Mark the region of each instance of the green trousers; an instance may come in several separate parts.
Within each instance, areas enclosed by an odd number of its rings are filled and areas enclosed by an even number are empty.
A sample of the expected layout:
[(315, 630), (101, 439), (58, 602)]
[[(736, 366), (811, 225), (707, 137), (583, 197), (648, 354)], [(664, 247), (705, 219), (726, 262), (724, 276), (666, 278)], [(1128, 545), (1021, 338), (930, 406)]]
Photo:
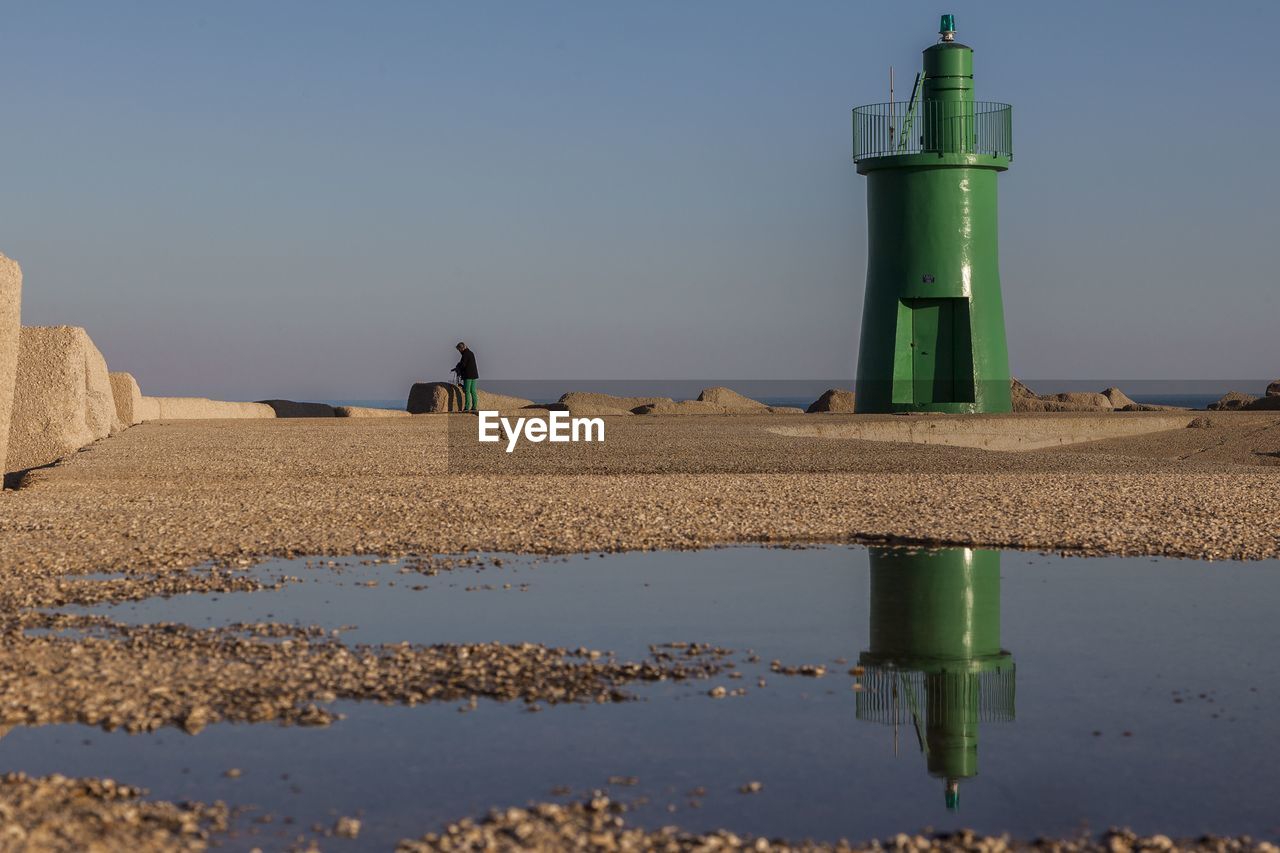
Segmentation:
[(465, 379), (463, 382), (463, 390), (464, 400), (463, 411), (477, 411), (478, 409), (475, 379)]

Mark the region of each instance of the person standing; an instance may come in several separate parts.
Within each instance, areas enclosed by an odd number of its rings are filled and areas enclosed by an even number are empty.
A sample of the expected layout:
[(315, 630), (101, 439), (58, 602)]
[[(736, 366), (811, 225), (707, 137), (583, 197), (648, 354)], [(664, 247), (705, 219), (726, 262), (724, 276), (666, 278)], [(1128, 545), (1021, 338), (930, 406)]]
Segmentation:
[(470, 412), (477, 412), (478, 408), (476, 392), (476, 381), (479, 377), (474, 353), (467, 346), (464, 342), (460, 342), (455, 346), (461, 355), (461, 359), (454, 369), (463, 386), (463, 411)]

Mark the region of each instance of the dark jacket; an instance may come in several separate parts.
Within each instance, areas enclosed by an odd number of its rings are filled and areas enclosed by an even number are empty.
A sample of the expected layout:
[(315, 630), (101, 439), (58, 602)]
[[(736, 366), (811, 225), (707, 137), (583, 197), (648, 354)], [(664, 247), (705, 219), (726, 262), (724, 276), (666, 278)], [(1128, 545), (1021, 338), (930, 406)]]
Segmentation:
[(465, 380), (469, 379), (474, 380), (479, 378), (475, 357), (473, 352), (469, 349), (464, 349), (461, 354), (461, 359), (458, 364), (454, 369), (461, 379)]

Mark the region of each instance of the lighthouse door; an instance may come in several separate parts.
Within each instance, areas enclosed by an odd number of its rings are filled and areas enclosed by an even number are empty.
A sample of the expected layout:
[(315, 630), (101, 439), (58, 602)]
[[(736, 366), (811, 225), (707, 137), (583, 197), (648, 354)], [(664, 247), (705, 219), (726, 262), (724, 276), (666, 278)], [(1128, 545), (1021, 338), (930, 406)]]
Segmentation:
[(908, 298), (901, 301), (898, 323), (898, 352), (895, 358), (893, 403), (916, 405), (974, 402), (973, 360), (968, 299), (963, 297)]
[(912, 332), (911, 342), (913, 402), (918, 403), (952, 402), (954, 397), (954, 304), (957, 300), (949, 298), (911, 300)]

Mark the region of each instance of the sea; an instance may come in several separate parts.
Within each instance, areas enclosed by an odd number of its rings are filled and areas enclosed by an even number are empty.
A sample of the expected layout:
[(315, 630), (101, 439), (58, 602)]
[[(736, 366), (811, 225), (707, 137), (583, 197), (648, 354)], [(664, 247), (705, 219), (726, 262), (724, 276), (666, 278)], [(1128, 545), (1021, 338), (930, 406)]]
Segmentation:
[[(695, 400), (702, 389), (723, 385), (768, 405), (806, 408), (828, 389), (835, 388), (853, 390), (854, 382), (850, 379), (798, 380), (482, 380), (479, 387), (490, 392), (530, 399), (540, 403), (554, 402), (568, 391), (604, 393), (620, 396), (656, 396)], [(1023, 381), (1039, 394), (1104, 390), (1109, 387), (1118, 387), (1138, 403), (1202, 409), (1231, 390), (1262, 396), (1268, 380), (1127, 380), (1119, 379), (1061, 380), (1033, 380)], [(405, 398), (325, 400), (332, 405), (355, 405), (375, 408), (404, 409), (406, 404)]]

